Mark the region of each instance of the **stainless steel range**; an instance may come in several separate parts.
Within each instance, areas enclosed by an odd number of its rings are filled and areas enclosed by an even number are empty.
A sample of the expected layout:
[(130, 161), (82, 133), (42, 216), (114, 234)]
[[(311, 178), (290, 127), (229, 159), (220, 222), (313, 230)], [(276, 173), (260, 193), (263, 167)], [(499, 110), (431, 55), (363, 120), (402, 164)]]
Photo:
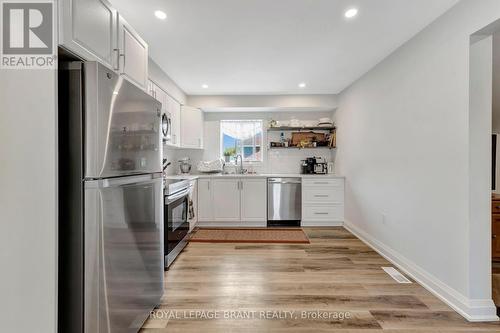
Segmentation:
[(191, 190), (191, 184), (189, 180), (181, 179), (177, 180), (171, 179), (165, 179), (164, 184), (164, 251), (165, 269), (167, 269), (187, 244), (187, 239), (189, 231), (188, 213), (189, 205), (189, 194)]

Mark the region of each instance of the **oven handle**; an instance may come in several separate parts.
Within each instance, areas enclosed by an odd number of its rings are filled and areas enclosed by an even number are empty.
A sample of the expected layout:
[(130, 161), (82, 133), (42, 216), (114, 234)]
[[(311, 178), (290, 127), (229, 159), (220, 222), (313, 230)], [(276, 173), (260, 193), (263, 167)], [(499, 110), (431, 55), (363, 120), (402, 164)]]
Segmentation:
[(189, 191), (190, 191), (190, 187), (189, 187), (174, 195), (170, 196), (167, 197), (167, 203), (170, 203), (175, 201), (187, 195), (188, 195)]

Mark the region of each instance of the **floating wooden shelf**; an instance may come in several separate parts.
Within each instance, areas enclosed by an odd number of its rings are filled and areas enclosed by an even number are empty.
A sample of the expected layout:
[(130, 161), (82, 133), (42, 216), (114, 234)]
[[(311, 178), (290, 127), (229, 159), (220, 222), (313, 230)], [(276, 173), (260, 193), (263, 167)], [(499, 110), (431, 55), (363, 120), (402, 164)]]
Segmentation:
[(306, 148), (298, 147), (270, 147), (268, 148), (272, 150), (277, 149), (312, 149), (327, 149), (331, 150), (336, 149), (336, 147), (320, 146), (318, 147), (304, 147)]
[(315, 126), (317, 127), (270, 127), (269, 126), (268, 131), (311, 131), (320, 130), (327, 131), (331, 131), (337, 129), (334, 127), (321, 127)]

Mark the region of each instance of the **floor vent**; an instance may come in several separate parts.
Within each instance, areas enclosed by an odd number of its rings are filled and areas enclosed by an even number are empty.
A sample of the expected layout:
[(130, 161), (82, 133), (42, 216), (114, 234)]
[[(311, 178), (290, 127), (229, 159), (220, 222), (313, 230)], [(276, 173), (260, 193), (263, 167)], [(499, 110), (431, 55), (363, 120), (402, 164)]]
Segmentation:
[(399, 283), (404, 284), (410, 284), (413, 283), (402, 274), (394, 268), (392, 267), (382, 267), (383, 270), (388, 274), (395, 280)]

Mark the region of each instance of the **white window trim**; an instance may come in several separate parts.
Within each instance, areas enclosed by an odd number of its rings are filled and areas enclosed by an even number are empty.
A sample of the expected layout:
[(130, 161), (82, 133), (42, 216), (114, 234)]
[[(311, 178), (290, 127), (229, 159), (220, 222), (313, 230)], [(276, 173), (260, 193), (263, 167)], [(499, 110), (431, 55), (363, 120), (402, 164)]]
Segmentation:
[[(242, 161), (247, 165), (255, 166), (259, 167), (264, 165), (267, 153), (266, 144), (265, 145), (266, 139), (266, 135), (264, 127), (264, 119), (223, 119), (219, 121), (219, 154), (220, 158), (224, 159), (223, 152), (223, 141), (222, 122), (260, 122), (262, 131), (261, 153), (262, 159), (261, 161)], [(231, 165), (234, 165), (234, 163), (230, 162)]]

